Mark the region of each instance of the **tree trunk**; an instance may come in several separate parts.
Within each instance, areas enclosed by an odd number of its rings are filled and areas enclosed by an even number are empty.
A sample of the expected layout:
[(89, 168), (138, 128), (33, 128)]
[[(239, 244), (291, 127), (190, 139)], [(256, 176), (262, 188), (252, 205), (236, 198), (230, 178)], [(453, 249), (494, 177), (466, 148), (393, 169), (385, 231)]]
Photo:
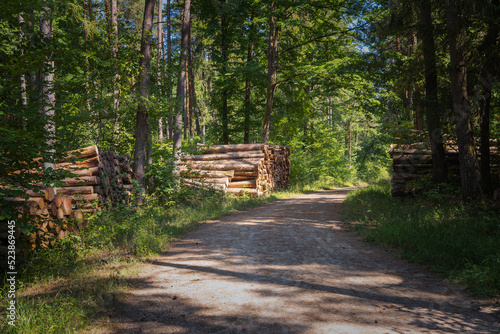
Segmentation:
[[(116, 60), (118, 49), (118, 0), (111, 0), (111, 16), (112, 38), (112, 45), (111, 47), (112, 55)], [(115, 112), (115, 116), (118, 112), (119, 102), (119, 95), (118, 84), (119, 74), (115, 73), (113, 80), (113, 111)]]
[[(222, 144), (229, 144), (228, 114), (228, 97), (229, 93), (226, 87), (227, 85), (224, 81), (223, 85), (222, 96)], [(228, 44), (227, 40), (228, 36), (228, 31), (226, 14), (223, 12), (221, 15), (222, 41), (221, 41), (222, 67), (222, 74), (223, 79), (227, 71), (228, 51)]]
[(154, 13), (155, 0), (146, 0), (145, 4), (141, 43), (141, 56), (139, 66), (139, 100), (136, 118), (136, 135), (134, 159), (134, 172), (140, 185), (140, 191), (141, 195), (145, 195), (145, 179), (144, 177), (146, 161), (146, 150), (148, 135), (148, 106), (150, 83), (150, 71), (151, 49), (152, 30)]
[[(490, 111), (493, 80), (497, 73), (495, 66), (499, 62), (496, 50), (498, 42), (498, 37), (500, 33), (500, 25), (492, 20), (488, 26), (488, 31), (479, 50), (485, 60), (482, 71), (480, 72), (479, 83), (481, 87), (481, 98), (479, 107), (480, 125), (480, 152), (481, 154), (480, 165), (481, 185), (484, 193), (489, 193), (493, 190), (491, 189), (490, 148)], [(497, 17), (500, 10), (500, 0), (493, 0), (492, 3), (495, 8), (492, 17)]]
[[(161, 79), (163, 75), (161, 64), (161, 59), (163, 56), (163, 43), (164, 45), (163, 38), (163, 0), (158, 0), (158, 56), (157, 60), (158, 78), (158, 87), (161, 87), (161, 83)], [(158, 120), (158, 139), (160, 143), (163, 142), (164, 137), (163, 132), (163, 121), (162, 110), (160, 110), (160, 116)], [(160, 89), (159, 95), (162, 96), (161, 88)]]
[[(250, 75), (247, 71), (245, 85), (245, 93), (244, 116), (244, 143), (249, 145), (250, 141), (250, 123), (251, 101), (251, 88)], [(253, 57), (253, 12), (250, 19), (250, 25), (248, 46), (247, 55), (247, 65), (251, 64)]]
[(491, 73), (485, 73), (481, 76), (482, 96), (479, 107), (480, 127), (480, 154), (481, 152), (480, 167), (481, 185), (484, 193), (489, 193), (492, 191), (491, 186), (491, 174), (490, 163), (491, 159), (490, 154), (490, 111), (493, 76)]
[(42, 111), (46, 119), (45, 124), (46, 146), (46, 150), (49, 155), (48, 159), (49, 161), (44, 163), (44, 168), (56, 169), (55, 161), (53, 162), (55, 151), (55, 140), (56, 130), (54, 117), (55, 113), (55, 105), (54, 76), (54, 63), (52, 60), (52, 46), (53, 30), (51, 17), (52, 13), (51, 9), (44, 6), (40, 23), (40, 31), (45, 43), (50, 49), (47, 53), (43, 66), (39, 76), (40, 84), (40, 94), (42, 101)]
[(270, 7), (269, 31), (268, 62), (268, 80), (266, 98), (266, 103), (262, 135), (262, 143), (267, 143), (269, 138), (271, 119), (273, 101), (277, 78), (279, 44), (280, 34), (279, 29), (276, 25), (274, 13), (274, 1), (272, 1)]
[[(21, 101), (21, 105), (26, 106), (28, 105), (27, 90), (26, 92), (27, 87), (26, 82), (26, 76), (24, 73), (20, 75)], [(21, 25), (20, 30), (20, 36), (19, 34), (21, 45), (22, 45), (24, 41), (24, 22), (23, 13), (22, 11), (19, 15), (19, 21)], [(24, 54), (24, 50), (25, 49), (21, 48), (20, 51), (21, 56), (25, 55)]]
[(476, 151), (472, 125), (472, 119), (467, 90), (467, 70), (465, 40), (465, 30), (460, 18), (461, 14), (459, 1), (455, 0), (450, 0), (447, 15), (447, 23), (450, 51), (450, 78), (452, 89), (452, 97), (456, 126), (457, 141), (458, 145), (462, 195), (464, 200), (471, 199), (478, 199), (482, 198), (482, 194), (479, 179)]
[(420, 34), (423, 45), (423, 49), (425, 72), (425, 85), (426, 95), (424, 103), (427, 123), (427, 129), (430, 140), (432, 156), (433, 170), (433, 181), (437, 183), (445, 182), (447, 178), (447, 168), (445, 160), (445, 152), (443, 144), (438, 96), (438, 89), (435, 48), (432, 17), (431, 1), (419, 1), (420, 9)]
[[(195, 84), (195, 79), (193, 67), (193, 58), (192, 54), (193, 52), (191, 44), (191, 28), (189, 31), (189, 35), (188, 42), (189, 40), (188, 61), (188, 65), (189, 87), (189, 105), (192, 111), (191, 113), (193, 116), (195, 123), (195, 127), (197, 136), (201, 136), (201, 130), (200, 125), (199, 114), (196, 97)], [(191, 26), (191, 24), (188, 25)]]
[(352, 144), (351, 125), (351, 121), (347, 119), (346, 126), (345, 145), (345, 157), (346, 159), (349, 163), (349, 168), (351, 168), (352, 162)]
[(189, 40), (189, 34), (190, 12), (191, 0), (184, 0), (183, 18), (181, 32), (181, 51), (179, 69), (180, 67), (180, 73), (177, 88), (178, 109), (177, 114), (175, 117), (175, 129), (173, 144), (173, 150), (176, 166), (175, 171), (178, 175), (179, 171), (180, 159), (182, 140), (182, 123), (183, 117), (186, 113), (186, 106), (184, 102), (186, 94), (186, 70), (185, 72)]
[[(171, 100), (172, 96), (172, 78), (171, 73), (172, 69), (171, 58), (171, 8), (170, 1), (172, 0), (167, 0), (167, 22), (166, 20), (167, 26), (167, 54), (166, 56), (167, 60), (168, 92), (167, 96), (169, 101)], [(173, 139), (174, 127), (173, 113), (171, 108), (169, 108), (168, 115), (168, 128), (167, 133), (168, 139)]]

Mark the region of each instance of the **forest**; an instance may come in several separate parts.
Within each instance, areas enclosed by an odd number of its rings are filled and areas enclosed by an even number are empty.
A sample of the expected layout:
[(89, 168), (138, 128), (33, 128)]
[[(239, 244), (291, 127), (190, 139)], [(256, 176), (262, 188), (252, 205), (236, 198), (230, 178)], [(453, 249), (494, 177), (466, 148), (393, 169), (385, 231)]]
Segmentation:
[[(499, 60), (500, 0), (467, 1), (463, 0), (221, 0), (217, 1), (165, 0), (6, 0), (0, 9), (0, 198), (17, 198), (44, 185), (58, 185), (69, 173), (55, 166), (67, 152), (92, 145), (129, 157), (134, 179), (134, 200), (119, 208), (108, 209), (89, 220), (100, 229), (126, 215), (134, 216), (139, 208), (158, 221), (158, 208), (198, 207), (202, 197), (222, 206), (222, 200), (211, 192), (200, 194), (179, 183), (178, 165), (184, 154), (197, 154), (199, 144), (216, 145), (260, 143), (290, 147), (290, 188), (354, 184), (384, 184), (387, 200), (401, 207), (405, 205), (390, 196), (389, 179), (393, 178), (393, 194), (397, 177), (405, 178), (409, 169), (420, 177), (408, 184), (419, 202), (423, 197), (433, 204), (465, 208), (471, 204), (484, 215), (481, 233), (492, 237), (487, 261), (489, 293), (498, 293), (500, 266), (494, 244), (500, 237), (500, 227), (493, 201), (500, 201), (500, 141)], [(59, 247), (66, 250), (84, 239), (95, 247), (122, 237), (136, 254), (161, 251), (165, 240), (159, 237), (154, 246), (148, 245), (136, 218), (130, 220), (132, 225), (112, 231), (116, 235), (99, 241), (98, 230), (86, 237), (76, 237)], [(19, 217), (15, 204), (1, 200), (0, 221), (15, 220), (24, 234), (38, 233), (29, 216)], [(413, 160), (400, 171), (393, 166), (395, 151), (408, 158), (424, 145), (427, 161)], [(28, 281), (44, 271), (40, 268), (27, 270)], [(468, 254), (472, 266), (481, 261)], [(366, 219), (371, 214), (358, 213), (358, 219)], [(447, 151), (452, 146), (456, 154), (450, 158)], [(143, 240), (131, 247), (131, 238)], [(132, 237), (129, 229), (140, 231)], [(50, 263), (48, 254), (34, 256), (41, 256)]]

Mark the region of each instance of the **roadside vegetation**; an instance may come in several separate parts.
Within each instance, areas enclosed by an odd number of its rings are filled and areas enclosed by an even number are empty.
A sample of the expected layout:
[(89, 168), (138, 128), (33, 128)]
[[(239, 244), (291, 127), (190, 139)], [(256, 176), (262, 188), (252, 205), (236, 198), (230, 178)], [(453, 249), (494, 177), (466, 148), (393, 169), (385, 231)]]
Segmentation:
[[(1, 333), (69, 333), (91, 331), (105, 325), (113, 311), (117, 294), (133, 287), (132, 277), (140, 271), (143, 264), (153, 260), (162, 252), (167, 250), (172, 241), (207, 221), (219, 218), (226, 215), (305, 192), (350, 184), (335, 181), (333, 177), (325, 177), (307, 182), (297, 182), (286, 190), (277, 191), (259, 198), (227, 196), (223, 196), (220, 192), (181, 187), (175, 190), (170, 178), (164, 178), (159, 188), (155, 189), (154, 195), (149, 195), (142, 206), (131, 203), (109, 210), (104, 210), (90, 219), (89, 224), (84, 233), (58, 241), (52, 248), (38, 248), (18, 263), (19, 273), (17, 284), (17, 313), (16, 326), (12, 327), (3, 322), (0, 327)], [(3, 285), (0, 302), (0, 308), (5, 309), (7, 300), (7, 285)], [(165, 175), (162, 171), (171, 167), (167, 165), (154, 169), (155, 177), (160, 178)]]
[(387, 179), (374, 185), (360, 189), (350, 194), (344, 205), (344, 214), (353, 229), (359, 230), (369, 241), (400, 249), (404, 258), (412, 262), (421, 263), (450, 280), (464, 286), (475, 296), (492, 298), (500, 294), (500, 224), (499, 209), (494, 207), (489, 203), (464, 203), (461, 199), (460, 189), (447, 185), (404, 198), (392, 198), (390, 191), (390, 185)]

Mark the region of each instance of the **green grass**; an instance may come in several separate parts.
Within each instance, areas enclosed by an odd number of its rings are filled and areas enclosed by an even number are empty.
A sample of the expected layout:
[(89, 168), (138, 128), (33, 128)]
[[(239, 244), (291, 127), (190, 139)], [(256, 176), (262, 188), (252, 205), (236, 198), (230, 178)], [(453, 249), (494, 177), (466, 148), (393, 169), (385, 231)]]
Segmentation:
[[(297, 184), (286, 190), (277, 191), (259, 198), (227, 196), (223, 197), (211, 192), (195, 192), (188, 190), (179, 197), (176, 205), (172, 206), (161, 205), (159, 200), (150, 196), (142, 206), (126, 205), (102, 212), (97, 216), (91, 219), (85, 233), (65, 239), (52, 248), (39, 249), (17, 265), (19, 269), (17, 299), (17, 312), (16, 327), (12, 328), (4, 322), (0, 322), (0, 333), (75, 333), (84, 331), (91, 326), (95, 327), (104, 326), (112, 311), (117, 294), (130, 288), (131, 278), (140, 270), (142, 265), (167, 249), (171, 242), (204, 222), (216, 219), (228, 214), (254, 207), (300, 193), (323, 189), (331, 189), (335, 184), (332, 179), (325, 178), (312, 184)], [(1, 290), (0, 307), (5, 310), (7, 299), (7, 286)]]
[(455, 189), (446, 187), (406, 198), (391, 198), (389, 182), (385, 181), (350, 194), (344, 205), (344, 215), (354, 229), (360, 230), (368, 240), (402, 250), (403, 257), (410, 261), (424, 264), (447, 278), (465, 286), (475, 295), (482, 297), (491, 297), (500, 294), (500, 219), (497, 209), (481, 204), (465, 204), (459, 200), (459, 195)]

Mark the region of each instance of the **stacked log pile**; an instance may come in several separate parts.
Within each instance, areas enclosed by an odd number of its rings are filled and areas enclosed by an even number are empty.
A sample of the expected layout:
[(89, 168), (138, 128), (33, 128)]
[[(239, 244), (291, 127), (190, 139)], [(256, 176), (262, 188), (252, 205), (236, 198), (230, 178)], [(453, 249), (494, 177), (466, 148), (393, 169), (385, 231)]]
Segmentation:
[[(393, 168), (391, 182), (391, 192), (393, 196), (403, 196), (411, 193), (418, 189), (413, 182), (424, 177), (432, 178), (433, 169), (432, 164), (432, 157), (429, 143), (423, 142), (409, 144), (391, 144), (390, 153), (393, 163)], [(460, 182), (459, 177), (459, 156), (458, 147), (454, 141), (450, 140), (445, 142), (445, 157), (449, 172), (449, 178), (453, 181)], [(492, 173), (498, 175), (500, 168), (500, 151), (498, 145), (493, 142), (490, 148), (490, 154)], [(479, 162), (481, 158), (479, 148), (477, 148)]]
[[(38, 235), (43, 235), (50, 240), (56, 239), (51, 237), (63, 238), (69, 234), (75, 234), (87, 224), (87, 218), (98, 211), (104, 205), (113, 205), (118, 202), (126, 201), (132, 187), (132, 171), (127, 155), (119, 156), (113, 151), (99, 153), (99, 149), (95, 145), (65, 153), (63, 158), (57, 161), (56, 168), (66, 171), (72, 175), (58, 182), (58, 187), (50, 187), (39, 184), (33, 185), (36, 190), (24, 190), (26, 196), (20, 197), (8, 197), (3, 199), (16, 205), (21, 214), (29, 214), (36, 217), (33, 222), (38, 226), (37, 235), (30, 236), (32, 244)], [(68, 224), (67, 219), (75, 219), (75, 224)]]
[(262, 144), (238, 144), (236, 145), (226, 145), (200, 146), (201, 155), (188, 155), (183, 158), (180, 171), (183, 182), (189, 185), (200, 187), (211, 187), (229, 193), (240, 195), (245, 193), (252, 196), (260, 196), (275, 188), (286, 188), (289, 180), (290, 162), (290, 152), (287, 146), (274, 146)]
[(127, 201), (133, 187), (132, 183), (133, 177), (131, 164), (130, 164), (128, 155), (117, 155), (115, 151), (105, 151), (100, 154), (101, 165), (100, 166), (100, 174), (101, 182), (100, 186), (96, 191), (100, 196), (100, 201), (101, 203), (105, 202), (112, 206), (117, 203)]
[[(36, 191), (32, 190), (25, 191), (29, 198), (17, 197), (8, 197), (3, 200), (17, 204), (20, 214), (30, 214), (39, 218), (32, 222), (38, 226), (38, 233), (30, 235), (30, 242), (34, 243), (38, 235), (44, 235), (49, 238), (53, 239), (57, 238), (62, 239), (69, 234), (74, 232), (83, 227), (83, 216), (72, 208), (72, 203), (71, 196), (63, 194), (56, 194), (54, 188), (50, 187), (45, 187)], [(69, 226), (56, 221), (62, 221), (70, 218), (75, 218), (79, 220), (76, 226)]]
[(72, 152), (79, 152), (73, 159), (79, 160), (69, 166), (66, 161), (55, 166), (58, 168), (64, 168), (77, 176), (73, 178), (62, 179), (64, 183), (63, 187), (56, 189), (57, 193), (69, 194), (70, 195), (76, 209), (86, 215), (95, 213), (102, 204), (112, 206), (118, 202), (125, 201), (132, 188), (132, 172), (130, 164), (128, 160), (128, 155), (117, 155), (115, 151), (111, 151), (99, 152), (99, 149), (94, 145)]

